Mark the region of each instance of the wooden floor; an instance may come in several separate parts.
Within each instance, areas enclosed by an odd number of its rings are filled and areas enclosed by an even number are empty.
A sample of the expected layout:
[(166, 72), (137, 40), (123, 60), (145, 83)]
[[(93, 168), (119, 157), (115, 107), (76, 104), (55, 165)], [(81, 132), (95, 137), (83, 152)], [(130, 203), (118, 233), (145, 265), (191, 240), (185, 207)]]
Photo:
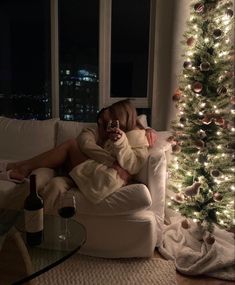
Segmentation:
[[(178, 285), (228, 285), (235, 284), (235, 282), (233, 281), (227, 281), (219, 279), (203, 276), (195, 276), (193, 277), (184, 275), (178, 272), (177, 273), (177, 277), (176, 275)], [(164, 259), (157, 250), (156, 252), (155, 250), (155, 257), (159, 257)]]

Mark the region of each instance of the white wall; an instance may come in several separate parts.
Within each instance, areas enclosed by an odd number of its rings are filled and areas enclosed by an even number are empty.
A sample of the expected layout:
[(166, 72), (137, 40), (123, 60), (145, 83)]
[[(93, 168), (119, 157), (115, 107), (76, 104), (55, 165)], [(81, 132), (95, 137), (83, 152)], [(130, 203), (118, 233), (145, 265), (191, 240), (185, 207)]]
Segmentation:
[(183, 61), (181, 57), (182, 51), (182, 45), (180, 42), (183, 38), (182, 36), (186, 26), (186, 21), (189, 15), (189, 9), (190, 1), (186, 0), (159, 0), (157, 3), (157, 51), (158, 57), (156, 62), (157, 66), (157, 77), (156, 98), (153, 103), (156, 111), (152, 125), (152, 126), (158, 130), (168, 130), (170, 127), (170, 121), (175, 117), (175, 110), (174, 105), (171, 99), (175, 89), (177, 88), (177, 83), (178, 75), (180, 74)]

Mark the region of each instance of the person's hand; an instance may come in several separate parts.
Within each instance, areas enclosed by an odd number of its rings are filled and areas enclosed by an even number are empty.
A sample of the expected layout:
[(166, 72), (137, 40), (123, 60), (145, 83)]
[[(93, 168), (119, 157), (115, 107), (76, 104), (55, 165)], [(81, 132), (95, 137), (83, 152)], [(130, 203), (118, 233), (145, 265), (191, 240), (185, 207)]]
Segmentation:
[(156, 131), (150, 128), (145, 130), (146, 132), (146, 137), (148, 141), (150, 147), (154, 146), (155, 143), (157, 139), (157, 135)]
[(108, 136), (110, 140), (115, 141), (119, 140), (122, 136), (123, 132), (121, 129), (117, 128), (114, 128), (107, 130)]
[(119, 162), (114, 162), (112, 166), (112, 168), (114, 168), (117, 172), (120, 177), (124, 182), (125, 186), (131, 179), (131, 176), (128, 171), (122, 168), (118, 163)]

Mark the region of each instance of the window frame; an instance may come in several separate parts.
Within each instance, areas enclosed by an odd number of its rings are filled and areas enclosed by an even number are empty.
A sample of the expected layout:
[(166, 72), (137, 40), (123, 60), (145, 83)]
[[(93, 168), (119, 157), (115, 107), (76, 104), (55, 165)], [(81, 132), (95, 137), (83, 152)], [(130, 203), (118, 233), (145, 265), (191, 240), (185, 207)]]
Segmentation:
[[(106, 106), (123, 99), (124, 98), (110, 97), (110, 93), (111, 51), (111, 24), (112, 4), (112, 0), (100, 0), (99, 15), (99, 108)], [(150, 0), (150, 18), (149, 41), (148, 73), (147, 92), (147, 96), (144, 98), (131, 98), (136, 108), (151, 108), (151, 122), (155, 121), (156, 99), (157, 94), (156, 90), (157, 80), (156, 57), (157, 45), (156, 41), (157, 35), (157, 23), (156, 19), (157, 11), (157, 0)], [(51, 77), (52, 111), (52, 117), (59, 117), (59, 44), (58, 11), (58, 0), (50, 0), (51, 14)], [(154, 124), (151, 124), (154, 128)]]

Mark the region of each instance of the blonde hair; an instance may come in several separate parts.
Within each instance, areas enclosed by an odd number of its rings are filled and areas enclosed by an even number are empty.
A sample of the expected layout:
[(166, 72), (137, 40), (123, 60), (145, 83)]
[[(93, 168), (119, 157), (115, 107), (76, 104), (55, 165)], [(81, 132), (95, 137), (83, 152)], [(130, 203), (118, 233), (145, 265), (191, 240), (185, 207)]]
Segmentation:
[(112, 120), (119, 120), (119, 126), (121, 130), (125, 132), (135, 129), (137, 125), (136, 126), (137, 118), (137, 113), (136, 109), (129, 99), (125, 99), (117, 102), (113, 104), (109, 107), (110, 113)]

